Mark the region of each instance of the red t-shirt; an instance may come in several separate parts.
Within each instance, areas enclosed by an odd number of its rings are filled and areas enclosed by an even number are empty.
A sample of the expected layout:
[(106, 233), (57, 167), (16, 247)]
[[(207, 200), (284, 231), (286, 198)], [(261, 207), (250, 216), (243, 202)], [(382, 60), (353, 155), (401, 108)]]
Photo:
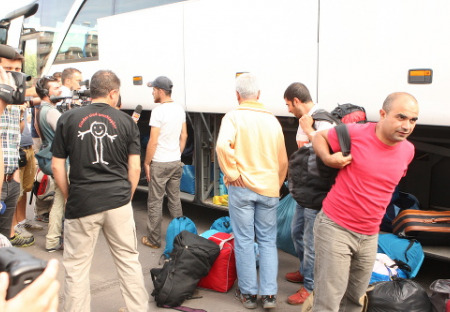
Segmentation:
[[(379, 226), (395, 187), (406, 173), (408, 165), (412, 161), (414, 154), (414, 146), (408, 141), (403, 141), (393, 146), (386, 145), (377, 138), (375, 132), (376, 123), (369, 123), (365, 124), (347, 124), (351, 138), (351, 148), (352, 162), (338, 173), (335, 183), (323, 202), (323, 212), (331, 219), (342, 227), (361, 234), (372, 235), (379, 232)], [(335, 129), (330, 129), (328, 133), (328, 140), (334, 152), (341, 151)]]

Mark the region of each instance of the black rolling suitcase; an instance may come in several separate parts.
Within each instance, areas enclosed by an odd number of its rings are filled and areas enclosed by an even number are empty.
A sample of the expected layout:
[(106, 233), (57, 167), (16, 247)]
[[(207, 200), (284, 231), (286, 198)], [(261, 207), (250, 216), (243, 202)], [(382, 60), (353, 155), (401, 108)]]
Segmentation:
[(414, 238), (418, 240), (422, 245), (449, 246), (450, 244), (450, 211), (432, 211), (407, 209), (399, 213), (399, 214), (393, 221), (393, 233), (401, 237)]

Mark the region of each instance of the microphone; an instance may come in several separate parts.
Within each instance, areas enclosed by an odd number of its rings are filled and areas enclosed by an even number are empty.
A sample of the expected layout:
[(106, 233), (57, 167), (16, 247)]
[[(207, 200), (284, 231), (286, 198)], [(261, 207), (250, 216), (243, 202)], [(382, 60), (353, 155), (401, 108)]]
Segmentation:
[(142, 105), (137, 105), (131, 117), (134, 121), (136, 123), (137, 123), (139, 119), (143, 108)]

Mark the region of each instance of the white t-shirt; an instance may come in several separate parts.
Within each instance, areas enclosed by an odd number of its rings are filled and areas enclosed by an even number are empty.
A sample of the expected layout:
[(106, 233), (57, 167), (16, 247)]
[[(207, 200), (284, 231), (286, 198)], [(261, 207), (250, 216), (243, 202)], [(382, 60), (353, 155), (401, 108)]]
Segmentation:
[(61, 91), (61, 95), (59, 96), (66, 97), (72, 97), (73, 93), (69, 88), (63, 85), (61, 85), (60, 89)]
[(182, 106), (173, 102), (161, 104), (152, 110), (149, 126), (160, 128), (160, 133), (158, 139), (157, 148), (152, 161), (159, 162), (167, 162), (176, 161), (181, 159), (180, 142), (180, 137), (182, 129), (182, 124), (186, 122), (186, 115)]
[[(311, 144), (307, 135), (303, 130), (299, 124), (298, 130), (296, 136), (296, 140), (298, 147), (299, 148), (306, 145)], [(316, 131), (319, 131), (329, 129), (335, 126), (334, 122), (333, 124), (332, 124), (326, 121), (315, 121), (314, 123)], [(318, 104), (315, 104), (308, 113), (307, 115), (311, 116), (311, 115), (319, 109)]]

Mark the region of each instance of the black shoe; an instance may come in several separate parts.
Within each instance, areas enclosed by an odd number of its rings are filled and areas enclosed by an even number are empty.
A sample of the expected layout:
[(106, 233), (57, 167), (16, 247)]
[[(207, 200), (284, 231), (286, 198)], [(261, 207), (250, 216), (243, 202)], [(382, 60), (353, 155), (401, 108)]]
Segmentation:
[(235, 295), (237, 299), (241, 301), (244, 307), (248, 309), (255, 309), (257, 306), (257, 295), (243, 294), (241, 293), (239, 288), (237, 288), (236, 291)]
[(63, 241), (64, 241), (62, 236), (61, 235), (59, 244), (52, 248), (46, 248), (46, 251), (50, 253), (60, 250), (64, 250), (64, 245)]
[(265, 309), (269, 309), (277, 307), (276, 306), (276, 296), (274, 295), (262, 295), (261, 298), (263, 304), (263, 308)]

